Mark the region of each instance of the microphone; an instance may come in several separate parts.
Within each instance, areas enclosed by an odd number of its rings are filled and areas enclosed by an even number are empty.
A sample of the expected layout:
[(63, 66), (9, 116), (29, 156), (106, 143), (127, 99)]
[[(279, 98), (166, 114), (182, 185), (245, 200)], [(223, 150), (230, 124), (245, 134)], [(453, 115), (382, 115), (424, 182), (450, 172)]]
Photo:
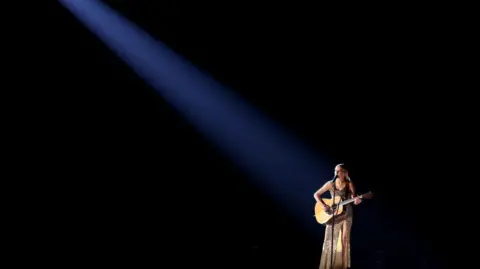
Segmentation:
[(334, 262), (333, 264), (334, 256), (333, 250), (334, 248), (334, 242), (333, 238), (334, 234), (335, 214), (338, 208), (339, 207), (335, 207), (335, 209), (331, 208), (334, 206), (335, 202), (335, 196), (336, 186), (335, 188), (336, 183), (337, 182), (335, 182), (338, 177), (338, 175), (336, 171), (335, 172), (333, 179), (332, 178), (333, 186), (332, 204), (330, 207), (332, 213), (331, 224), (331, 251), (330, 268), (333, 269), (334, 267)]

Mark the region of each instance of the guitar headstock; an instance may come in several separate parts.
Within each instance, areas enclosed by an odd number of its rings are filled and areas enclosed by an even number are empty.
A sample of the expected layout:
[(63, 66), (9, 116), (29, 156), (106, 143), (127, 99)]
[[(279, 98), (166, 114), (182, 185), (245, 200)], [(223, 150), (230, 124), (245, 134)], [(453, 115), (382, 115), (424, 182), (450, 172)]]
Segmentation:
[(360, 195), (362, 199), (369, 199), (373, 198), (374, 194), (370, 191), (364, 194)]

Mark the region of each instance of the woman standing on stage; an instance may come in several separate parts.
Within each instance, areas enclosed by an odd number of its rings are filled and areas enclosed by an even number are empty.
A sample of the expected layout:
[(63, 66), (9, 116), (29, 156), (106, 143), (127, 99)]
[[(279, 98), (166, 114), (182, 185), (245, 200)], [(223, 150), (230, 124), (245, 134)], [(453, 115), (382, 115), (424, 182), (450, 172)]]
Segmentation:
[[(344, 206), (345, 210), (340, 214), (335, 216), (334, 223), (327, 222), (326, 226), (321, 258), (320, 263), (320, 269), (331, 269), (331, 263), (332, 251), (333, 253), (333, 269), (343, 269), (350, 268), (351, 264), (350, 251), (350, 236), (352, 224), (352, 207), (350, 203)], [(342, 200), (350, 199), (356, 196), (355, 187), (348, 175), (348, 170), (346, 169), (344, 164), (338, 164), (335, 168), (336, 179), (326, 182), (321, 188), (315, 192), (314, 197), (317, 202), (323, 204), (325, 210), (329, 210), (329, 206), (324, 203), (320, 197), (324, 192), (329, 191), (333, 199), (333, 195), (341, 197)], [(361, 201), (358, 197), (354, 202), (355, 206), (359, 204)], [(332, 224), (333, 226), (333, 237), (332, 234)], [(333, 250), (332, 247), (332, 237), (333, 239)]]

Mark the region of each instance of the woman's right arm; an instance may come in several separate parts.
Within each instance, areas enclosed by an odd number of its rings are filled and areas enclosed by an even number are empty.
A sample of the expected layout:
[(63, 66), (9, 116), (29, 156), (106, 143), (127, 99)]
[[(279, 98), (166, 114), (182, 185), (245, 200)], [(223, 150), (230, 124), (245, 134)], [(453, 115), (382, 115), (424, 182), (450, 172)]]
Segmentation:
[(321, 195), (331, 188), (332, 185), (331, 181), (328, 181), (319, 189), (314, 193), (314, 199), (318, 202), (326, 206), (326, 205), (321, 198)]

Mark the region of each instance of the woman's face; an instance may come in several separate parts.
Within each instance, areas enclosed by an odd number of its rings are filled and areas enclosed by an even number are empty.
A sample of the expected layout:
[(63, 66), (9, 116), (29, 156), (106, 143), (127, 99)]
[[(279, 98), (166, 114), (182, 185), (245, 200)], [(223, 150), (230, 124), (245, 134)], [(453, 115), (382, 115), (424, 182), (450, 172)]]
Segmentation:
[(347, 174), (345, 170), (346, 169), (341, 168), (340, 166), (336, 166), (335, 169), (335, 174), (336, 174), (338, 178), (344, 179), (347, 175)]

